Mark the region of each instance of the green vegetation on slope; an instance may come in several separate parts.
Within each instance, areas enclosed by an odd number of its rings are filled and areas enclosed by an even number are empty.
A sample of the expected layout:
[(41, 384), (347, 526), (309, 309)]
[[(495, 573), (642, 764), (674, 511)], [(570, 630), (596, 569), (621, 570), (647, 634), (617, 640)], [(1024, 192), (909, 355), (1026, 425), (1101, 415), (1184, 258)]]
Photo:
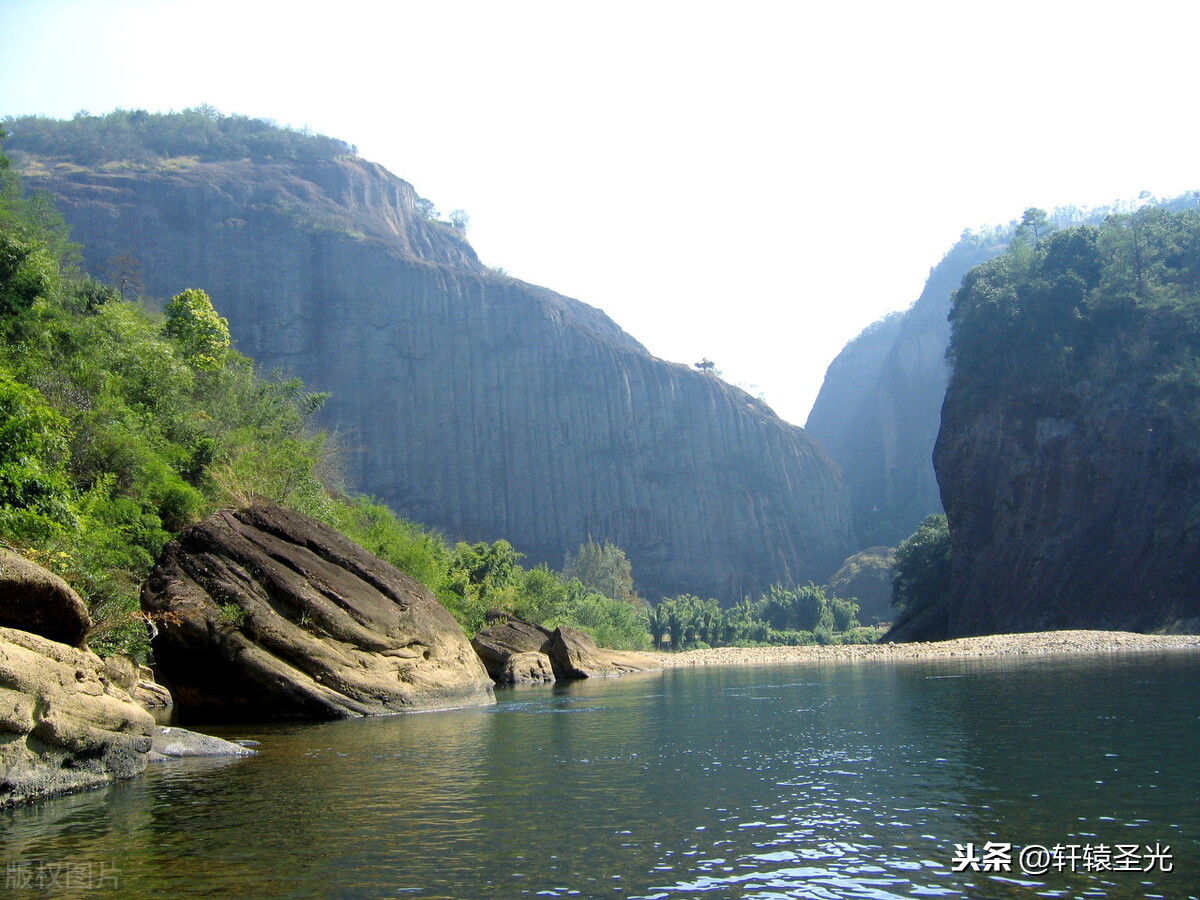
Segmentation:
[[(1195, 436), (1200, 429), (1200, 212), (1148, 206), (1136, 212), (1109, 215), (1099, 223), (1056, 229), (1042, 210), (1027, 209), (1007, 252), (968, 271), (952, 299), (949, 359), (954, 368), (945, 410), (977, 410), (1000, 404), (1031, 428), (1041, 428), (1039, 418), (1081, 416), (1080, 409), (1114, 420), (1145, 421), (1162, 447), (1173, 497), (1184, 497), (1193, 490), (1200, 452)], [(898, 630), (924, 634), (945, 633), (953, 601), (950, 557), (960, 551), (943, 517), (930, 517), (897, 549), (894, 588)], [(1148, 545), (1164, 546), (1192, 527), (1167, 518)], [(1111, 529), (1131, 528), (1132, 522), (1101, 522), (1088, 542), (1106, 539)], [(989, 514), (1002, 518), (1012, 510), (997, 510)], [(1200, 505), (1191, 512), (1192, 522), (1200, 516)], [(1029, 540), (1062, 540), (1042, 535)], [(1042, 550), (1025, 548), (1033, 556)]]
[[(61, 219), (43, 197), (26, 198), (6, 159), (0, 155), (0, 527), (0, 538), (63, 575), (88, 600), (99, 626), (88, 640), (103, 653), (121, 648), (143, 657), (148, 651), (137, 589), (167, 541), (188, 525), (217, 509), (270, 499), (323, 521), (430, 587), (470, 634), (484, 627), (489, 610), (498, 610), (547, 627), (568, 623), (591, 633), (603, 646), (646, 649), (652, 641), (676, 649), (708, 643), (802, 643), (874, 637), (854, 630), (855, 605), (809, 587), (788, 591), (775, 587), (765, 596), (723, 612), (715, 601), (681, 596), (649, 609), (634, 594), (632, 567), (619, 547), (589, 540), (566, 558), (562, 575), (543, 565), (526, 570), (509, 542), (451, 544), (433, 530), (399, 518), (371, 498), (353, 495), (339, 482), (335, 443), (309, 423), (326, 396), (307, 392), (298, 380), (266, 375), (233, 348), (228, 325), (205, 292), (195, 287), (179, 293), (158, 314), (153, 303), (136, 296), (136, 278), (116, 288), (85, 275)], [(63, 133), (78, 141), (99, 128), (97, 159), (126, 158), (134, 144), (105, 144), (103, 127), (131, 130), (145, 146), (156, 127), (191, 122), (193, 141), (216, 121), (198, 110), (163, 118), (124, 113), (81, 119)], [(196, 150), (167, 144), (164, 154)]]
[(925, 519), (914, 533), (900, 544), (895, 553), (892, 602), (896, 608), (895, 628), (899, 629), (921, 616), (943, 616), (950, 597), (951, 571), (951, 542), (946, 515), (933, 513)]
[(317, 161), (355, 153), (357, 149), (345, 142), (322, 135), (280, 127), (273, 122), (236, 115), (223, 115), (208, 105), (176, 112), (153, 113), (142, 110), (117, 110), (98, 117), (81, 111), (69, 122), (34, 116), (8, 117), (3, 126), (12, 136), (12, 148), (44, 157), (67, 158), (82, 166), (98, 166), (119, 163), (156, 167), (172, 159), (192, 157), (206, 161), (247, 159), (263, 160)]
[(1133, 214), (1108, 216), (1103, 223), (1050, 231), (1038, 209), (1026, 212), (1026, 225), (1006, 254), (969, 271), (955, 295), (951, 313), (952, 335), (948, 355), (954, 368), (955, 388), (975, 395), (1032, 385), (1069, 385), (1081, 378), (1147, 391), (1154, 399), (1193, 407), (1200, 396), (1200, 211), (1171, 212), (1159, 207), (1147, 207)]

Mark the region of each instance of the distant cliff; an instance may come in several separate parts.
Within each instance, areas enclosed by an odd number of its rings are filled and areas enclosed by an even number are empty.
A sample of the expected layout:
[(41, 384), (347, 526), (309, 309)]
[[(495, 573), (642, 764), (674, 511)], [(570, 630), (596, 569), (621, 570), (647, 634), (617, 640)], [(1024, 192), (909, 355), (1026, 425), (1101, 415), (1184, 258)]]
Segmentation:
[(991, 238), (963, 237), (931, 272), (921, 295), (910, 309), (876, 322), (843, 349), (830, 366), (805, 428), (828, 449), (842, 469), (850, 493), (854, 524), (860, 549), (875, 545), (895, 546), (912, 532), (926, 515), (942, 510), (931, 458), (949, 373), (944, 357), (949, 337), (948, 315), (951, 295), (969, 268), (1002, 252), (1004, 244)]
[(1016, 244), (1011, 252), (969, 272), (954, 302), (951, 356), (954, 367), (934, 459), (950, 529), (952, 573), (946, 636), (1063, 628), (1154, 629), (1200, 619), (1200, 404), (1200, 213), (1173, 214), (1154, 208)]
[(230, 323), (240, 348), (264, 366), (300, 375), (311, 389), (333, 393), (322, 415), (350, 450), (345, 464), (354, 487), (377, 495), (398, 512), (467, 540), (507, 538), (531, 560), (560, 565), (564, 555), (588, 537), (621, 545), (633, 562), (639, 592), (651, 598), (685, 591), (732, 601), (777, 581), (825, 580), (851, 551), (849, 508), (838, 469), (819, 445), (757, 400), (709, 375), (656, 359), (598, 309), (488, 270), (456, 229), (422, 216), (414, 189), (379, 166), (349, 155), (315, 159), (177, 159), (129, 165), (79, 165), (66, 156), (38, 155), (15, 127), (11, 145), (31, 187), (50, 190), (82, 244), (90, 271), (143, 282), (148, 295), (164, 298), (190, 286), (204, 287)]

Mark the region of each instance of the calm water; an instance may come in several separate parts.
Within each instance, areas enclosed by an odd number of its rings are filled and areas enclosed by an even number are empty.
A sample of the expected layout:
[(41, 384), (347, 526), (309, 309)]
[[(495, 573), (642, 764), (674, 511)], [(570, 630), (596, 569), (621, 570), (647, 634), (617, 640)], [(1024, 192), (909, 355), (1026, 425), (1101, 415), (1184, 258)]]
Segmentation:
[[(6, 866), (6, 896), (293, 898), (727, 898), (1058, 897), (1200, 897), (1200, 654), (1177, 653), (1159, 656), (842, 664), (666, 673), (503, 692), (496, 708), (311, 725), (214, 731), (262, 740), (261, 756), (248, 761), (161, 764), (136, 781), (0, 814), (0, 859)], [(1014, 853), (1013, 873), (952, 873), (956, 843), (987, 843), (1170, 846), (1174, 871), (1022, 874)]]

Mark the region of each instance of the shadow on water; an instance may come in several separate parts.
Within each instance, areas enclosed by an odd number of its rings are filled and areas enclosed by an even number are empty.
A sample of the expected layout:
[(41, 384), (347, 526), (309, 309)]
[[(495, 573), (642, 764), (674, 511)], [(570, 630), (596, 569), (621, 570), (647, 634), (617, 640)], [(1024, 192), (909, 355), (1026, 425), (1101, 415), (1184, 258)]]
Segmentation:
[[(769, 668), (684, 671), (499, 692), (496, 707), (327, 723), (218, 729), (222, 736), (261, 740), (259, 757), (224, 762), (184, 761), (160, 765), (133, 781), (0, 814), (9, 891), (55, 867), (76, 866), (80, 884), (51, 896), (146, 898), (200, 897), (483, 898), (546, 897), (714, 898), (1067, 897), (1187, 897), (1196, 882), (1199, 784), (1194, 766), (1200, 710), (1200, 657), (1176, 655), (969, 661), (813, 664)], [(1171, 843), (1174, 873), (981, 874), (951, 872), (956, 843)]]

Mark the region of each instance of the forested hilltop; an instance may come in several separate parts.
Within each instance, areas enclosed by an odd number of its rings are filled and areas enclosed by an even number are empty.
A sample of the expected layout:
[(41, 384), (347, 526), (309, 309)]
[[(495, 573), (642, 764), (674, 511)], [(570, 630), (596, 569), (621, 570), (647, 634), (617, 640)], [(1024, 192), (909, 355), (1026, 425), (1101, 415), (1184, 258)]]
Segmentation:
[(913, 592), (899, 636), (923, 638), (1057, 628), (1116, 628), (1140, 630), (1200, 625), (1200, 377), (1200, 212), (1149, 207), (1132, 214), (1110, 215), (1101, 224), (1054, 229), (1039, 210), (1030, 210), (1007, 253), (969, 271), (953, 298), (949, 355), (953, 369), (934, 458), (949, 531), (930, 521), (924, 530), (920, 556), (951, 571), (920, 582), (934, 589)]
[(259, 160), (316, 161), (357, 154), (357, 148), (340, 140), (310, 132), (281, 127), (269, 121), (238, 115), (223, 115), (210, 105), (169, 113), (155, 113), (144, 110), (117, 110), (97, 117), (81, 111), (70, 122), (35, 116), (10, 117), (5, 120), (6, 131), (19, 135), (21, 150), (14, 151), (19, 161), (26, 154), (57, 159), (69, 159), (82, 166), (129, 165), (156, 166), (173, 159), (191, 157), (205, 161), (252, 159)]
[[(971, 268), (1004, 253), (1013, 239), (1030, 228), (1016, 219), (1006, 225), (967, 230), (931, 271), (919, 298), (905, 311), (891, 314), (867, 328), (843, 349), (829, 367), (822, 388), (805, 428), (827, 447), (842, 469), (850, 494), (856, 534), (860, 548), (880, 544), (892, 546), (911, 533), (926, 516), (943, 511), (932, 459), (950, 372), (945, 357), (950, 339), (949, 315), (952, 295)], [(1200, 195), (1193, 193), (1165, 200), (1144, 196), (1135, 202), (1093, 209), (1066, 206), (1047, 213), (1038, 210), (1044, 221), (1039, 229), (1062, 229), (1085, 224), (1098, 226), (1108, 215), (1128, 215), (1141, 204), (1177, 211), (1198, 207)]]
[(717, 598), (727, 607), (771, 588), (826, 582), (853, 550), (846, 493), (838, 468), (819, 444), (754, 398), (707, 372), (657, 359), (599, 309), (490, 269), (480, 262), (465, 236), (465, 220), (444, 221), (414, 187), (376, 164), (344, 152), (346, 145), (207, 110), (161, 115), (125, 111), (55, 123), (39, 119), (10, 119), (10, 149), (30, 185), (52, 195), (82, 246), (87, 269), (125, 288), (164, 299), (201, 286), (229, 323), (237, 348), (261, 366), (301, 377), (309, 390), (330, 395), (313, 420), (346, 436), (342, 465), (348, 481), (402, 515), (472, 544), (509, 540), (531, 562), (555, 566), (589, 539), (621, 547), (637, 572), (639, 591), (651, 600), (686, 593)]

